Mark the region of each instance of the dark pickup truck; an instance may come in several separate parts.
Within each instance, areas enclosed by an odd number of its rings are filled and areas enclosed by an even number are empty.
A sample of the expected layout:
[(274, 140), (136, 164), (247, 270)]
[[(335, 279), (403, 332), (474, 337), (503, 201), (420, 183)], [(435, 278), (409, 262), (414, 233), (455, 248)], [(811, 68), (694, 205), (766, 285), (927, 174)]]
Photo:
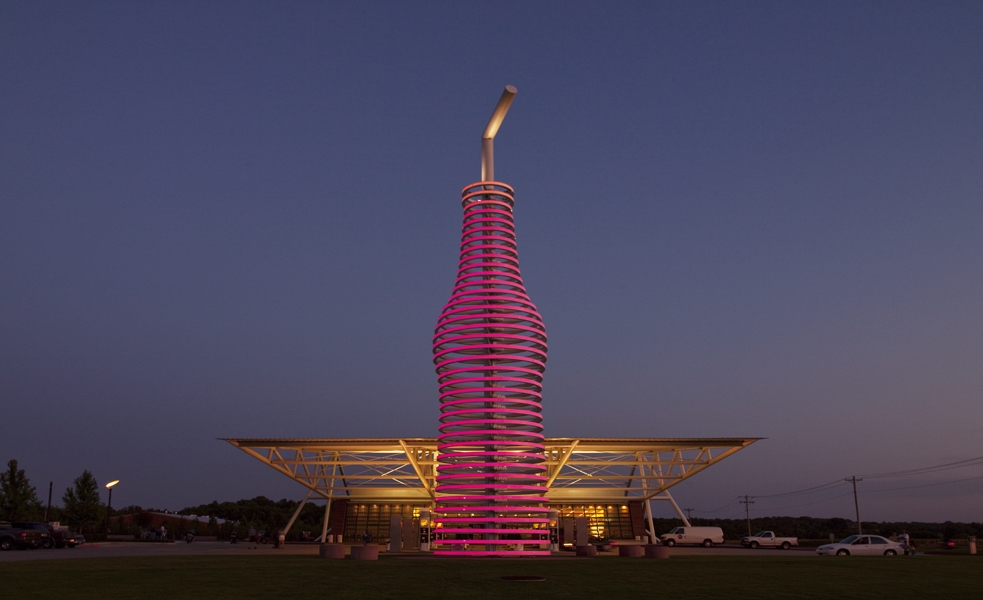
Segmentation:
[(52, 528), (50, 532), (55, 548), (62, 548), (66, 546), (69, 548), (73, 548), (77, 545), (81, 545), (87, 542), (81, 533), (75, 533), (68, 529)]
[(26, 548), (37, 548), (43, 544), (43, 538), (41, 532), (35, 529), (30, 529), (18, 528), (7, 522), (0, 522), (0, 550), (6, 551), (15, 548), (25, 549)]
[(34, 530), (40, 533), (41, 537), (40, 547), (47, 549), (53, 548), (55, 545), (55, 540), (49, 529), (44, 523), (36, 522), (12, 522), (11, 524), (14, 529)]

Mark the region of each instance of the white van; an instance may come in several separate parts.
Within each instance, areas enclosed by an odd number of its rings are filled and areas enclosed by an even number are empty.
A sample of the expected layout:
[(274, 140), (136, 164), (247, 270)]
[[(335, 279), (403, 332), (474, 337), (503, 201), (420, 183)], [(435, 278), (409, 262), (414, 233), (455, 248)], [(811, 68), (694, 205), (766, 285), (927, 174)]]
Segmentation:
[(679, 544), (695, 544), (710, 547), (714, 544), (723, 544), (724, 540), (722, 529), (718, 527), (677, 527), (668, 533), (661, 535), (661, 539), (666, 546), (673, 546)]

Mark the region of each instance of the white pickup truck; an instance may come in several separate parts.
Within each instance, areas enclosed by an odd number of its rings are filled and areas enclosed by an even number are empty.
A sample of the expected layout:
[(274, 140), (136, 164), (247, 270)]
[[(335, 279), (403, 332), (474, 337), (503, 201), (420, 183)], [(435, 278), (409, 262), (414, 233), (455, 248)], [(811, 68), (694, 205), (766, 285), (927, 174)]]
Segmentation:
[(788, 549), (794, 546), (798, 546), (798, 541), (797, 537), (778, 537), (771, 531), (761, 531), (752, 536), (746, 536), (741, 539), (741, 545), (753, 549), (761, 547)]

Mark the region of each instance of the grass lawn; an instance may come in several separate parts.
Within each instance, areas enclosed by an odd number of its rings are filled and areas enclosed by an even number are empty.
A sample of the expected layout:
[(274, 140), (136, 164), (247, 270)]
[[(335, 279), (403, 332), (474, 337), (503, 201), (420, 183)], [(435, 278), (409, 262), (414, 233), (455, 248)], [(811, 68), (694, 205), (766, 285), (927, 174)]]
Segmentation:
[[(797, 558), (771, 557), (674, 557), (668, 560), (609, 558), (573, 560), (455, 560), (384, 558), (377, 562), (327, 560), (303, 556), (229, 556), (211, 557), (100, 558), (32, 561), (0, 564), (0, 594), (4, 598), (281, 598), (314, 599), (428, 598), (509, 599), (523, 596), (537, 600), (553, 598), (648, 598), (660, 596), (676, 599), (785, 598), (863, 599), (890, 598), (983, 598), (983, 561), (973, 557), (819, 557)], [(537, 575), (547, 577), (545, 582), (502, 581), (502, 575)]]

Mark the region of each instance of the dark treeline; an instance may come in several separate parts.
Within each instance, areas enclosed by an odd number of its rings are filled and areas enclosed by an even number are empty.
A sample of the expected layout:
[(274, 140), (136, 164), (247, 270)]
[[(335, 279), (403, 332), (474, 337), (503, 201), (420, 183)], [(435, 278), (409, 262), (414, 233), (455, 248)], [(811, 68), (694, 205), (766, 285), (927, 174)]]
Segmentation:
[[(165, 510), (132, 506), (112, 510), (112, 516), (100, 497), (101, 487), (89, 471), (85, 470), (61, 496), (61, 506), (53, 505), (49, 507), (42, 502), (24, 470), (19, 467), (17, 460), (10, 460), (5, 470), (0, 471), (0, 521), (59, 522), (85, 534), (88, 540), (103, 540), (106, 533), (123, 534), (138, 534), (150, 527), (152, 512), (169, 512)], [(199, 535), (215, 535), (225, 540), (234, 529), (242, 536), (251, 528), (263, 529), (272, 534), (284, 527), (298, 506), (298, 501), (284, 499), (277, 502), (261, 496), (251, 499), (187, 507), (176, 514), (205, 516), (230, 521), (220, 525), (213, 519), (209, 524), (187, 522), (187, 529), (195, 529)], [(325, 506), (310, 503), (305, 506), (294, 525), (288, 539), (299, 539), (301, 531), (311, 531), (315, 536), (320, 535)], [(115, 517), (126, 515), (134, 515), (128, 524)]]
[(80, 531), (90, 537), (94, 537), (106, 514), (106, 507), (100, 500), (98, 484), (92, 474), (87, 470), (74, 480), (73, 486), (66, 489), (61, 497), (62, 506), (48, 507), (38, 498), (36, 488), (32, 486), (23, 469), (19, 468), (17, 460), (13, 459), (7, 463), (7, 469), (0, 474), (0, 521), (59, 521), (76, 531)]
[[(262, 496), (232, 502), (213, 503), (181, 509), (178, 514), (189, 514), (206, 515), (237, 522), (258, 529), (263, 529), (272, 533), (280, 530), (287, 524), (300, 502), (286, 499), (274, 501)], [(288, 539), (298, 538), (301, 531), (310, 531), (316, 536), (320, 535), (324, 514), (324, 505), (309, 503), (305, 505), (292, 528)]]
[[(214, 535), (222, 539), (227, 539), (229, 533), (234, 530), (241, 536), (245, 535), (249, 528), (268, 531), (271, 535), (285, 527), (300, 501), (284, 499), (274, 501), (263, 496), (259, 496), (251, 499), (245, 499), (234, 502), (218, 502), (188, 507), (174, 513), (178, 515), (193, 515), (225, 520), (227, 523), (220, 524), (216, 521), (205, 524), (187, 525), (201, 535)], [(299, 539), (303, 531), (311, 532), (315, 538), (320, 535), (324, 514), (324, 505), (308, 503), (304, 507), (287, 536), (288, 541)], [(153, 509), (144, 509), (139, 506), (129, 506), (113, 512), (118, 516), (130, 514), (134, 515), (134, 522), (139, 527), (144, 527), (151, 521), (145, 513), (165, 511)]]
[[(801, 539), (826, 540), (831, 533), (837, 540), (856, 533), (856, 521), (839, 518), (786, 517), (766, 517), (750, 519), (752, 534), (762, 530), (770, 530), (781, 536), (795, 536)], [(971, 536), (983, 537), (983, 523), (960, 523), (947, 521), (943, 523), (903, 522), (863, 522), (863, 532), (888, 537), (906, 530), (913, 539), (961, 539)], [(738, 539), (747, 535), (748, 528), (746, 519), (707, 519), (693, 518), (689, 520), (693, 526), (717, 526), (723, 530), (725, 538), (729, 540)], [(663, 533), (683, 524), (680, 519), (654, 519), (653, 523), (657, 533)]]

